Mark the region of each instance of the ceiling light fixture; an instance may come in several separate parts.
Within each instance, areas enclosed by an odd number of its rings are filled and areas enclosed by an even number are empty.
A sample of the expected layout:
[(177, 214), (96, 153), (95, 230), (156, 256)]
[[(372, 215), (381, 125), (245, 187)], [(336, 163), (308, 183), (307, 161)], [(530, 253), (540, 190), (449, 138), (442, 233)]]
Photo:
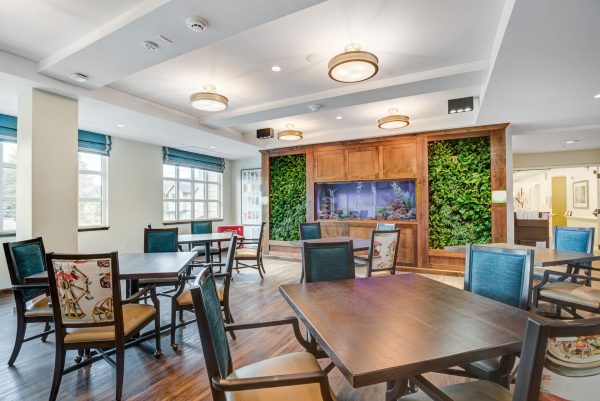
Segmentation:
[(448, 100), (448, 114), (452, 114), (472, 111), (474, 108), (474, 98), (475, 97), (471, 96), (462, 98)]
[(293, 129), (295, 125), (291, 124), (287, 124), (285, 130), (279, 132), (278, 134), (278, 138), (279, 140), (288, 141), (294, 141), (299, 140), (303, 138), (303, 134), (301, 131)]
[(568, 144), (572, 144), (575, 142), (573, 140), (569, 140), (564, 143)]
[(337, 55), (330, 60), (328, 66), (328, 73), (330, 78), (339, 82), (349, 83), (365, 81), (377, 74), (378, 70), (378, 58), (374, 54), (365, 51), (361, 51), (360, 45), (354, 43), (346, 45), (345, 52)]
[(600, 92), (599, 94), (597, 94), (593, 97), (596, 99), (600, 99)]
[(125, 124), (119, 123), (115, 125), (120, 128), (124, 128), (126, 126), (124, 125)]
[(215, 149), (215, 146), (210, 146), (209, 149)]
[(279, 66), (275, 65), (271, 67), (271, 71), (274, 72), (279, 72), (283, 69)]
[(384, 129), (396, 129), (403, 128), (409, 125), (409, 117), (404, 115), (399, 115), (397, 109), (393, 108), (389, 110), (390, 115), (379, 119), (378, 124), (379, 128)]
[(338, 120), (342, 120), (344, 118), (341, 116), (336, 116), (337, 121)]
[(215, 92), (216, 86), (207, 84), (203, 86), (204, 92), (200, 92), (194, 93), (190, 96), (190, 100), (191, 106), (199, 110), (204, 111), (213, 112), (225, 110), (228, 106), (228, 98)]

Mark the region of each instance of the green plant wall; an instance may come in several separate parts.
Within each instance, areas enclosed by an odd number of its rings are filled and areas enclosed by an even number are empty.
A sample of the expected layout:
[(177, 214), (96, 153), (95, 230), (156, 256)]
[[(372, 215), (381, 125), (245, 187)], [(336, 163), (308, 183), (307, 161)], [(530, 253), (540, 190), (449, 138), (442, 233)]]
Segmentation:
[(491, 158), (489, 137), (482, 137), (453, 140), (437, 141), (429, 143), (428, 161), (429, 171), (429, 246), (433, 249), (441, 249), (449, 245), (462, 245), (470, 243), (491, 243), (491, 170), (490, 166)]
[(292, 241), (299, 239), (298, 223), (306, 221), (306, 154), (297, 154), (295, 155), (280, 156), (270, 158), (270, 240)]

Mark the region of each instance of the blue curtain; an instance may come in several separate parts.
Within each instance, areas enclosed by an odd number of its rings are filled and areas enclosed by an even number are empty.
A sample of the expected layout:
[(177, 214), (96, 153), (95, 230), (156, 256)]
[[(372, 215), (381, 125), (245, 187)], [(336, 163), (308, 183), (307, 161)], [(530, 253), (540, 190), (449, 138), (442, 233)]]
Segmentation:
[(111, 136), (92, 132), (83, 130), (78, 130), (78, 150), (81, 152), (99, 154), (106, 156), (110, 156), (110, 152), (112, 148), (112, 141)]
[(0, 141), (12, 142), (16, 142), (17, 132), (17, 118), (13, 116), (8, 115), (0, 114)]
[(163, 162), (167, 164), (197, 168), (218, 172), (223, 172), (225, 167), (224, 159), (211, 156), (194, 153), (166, 147), (163, 147)]

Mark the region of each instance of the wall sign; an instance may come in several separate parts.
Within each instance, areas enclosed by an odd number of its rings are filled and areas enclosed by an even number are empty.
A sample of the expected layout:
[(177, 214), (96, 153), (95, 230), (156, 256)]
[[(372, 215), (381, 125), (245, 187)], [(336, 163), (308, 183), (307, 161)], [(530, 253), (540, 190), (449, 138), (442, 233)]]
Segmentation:
[(261, 188), (261, 169), (241, 169), (241, 207), (242, 225), (260, 225), (262, 220), (261, 212), (262, 206), (261, 197), (262, 199)]
[(577, 209), (587, 209), (589, 206), (589, 184), (587, 180), (582, 180), (584, 181), (579, 181), (573, 182), (573, 207)]

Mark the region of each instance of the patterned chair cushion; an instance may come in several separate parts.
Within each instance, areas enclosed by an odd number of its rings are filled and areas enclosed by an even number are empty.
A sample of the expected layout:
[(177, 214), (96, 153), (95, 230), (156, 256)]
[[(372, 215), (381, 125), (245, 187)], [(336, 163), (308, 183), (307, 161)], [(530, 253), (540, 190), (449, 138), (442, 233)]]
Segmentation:
[(546, 297), (587, 306), (594, 308), (600, 308), (600, 289), (588, 287), (580, 284), (568, 282), (547, 283), (540, 291), (540, 295)]
[[(179, 296), (177, 299), (177, 303), (180, 305), (192, 305), (193, 303), (191, 293), (189, 289), (190, 288), (186, 288)], [(217, 295), (220, 302), (222, 302), (224, 298), (224, 285), (220, 283), (216, 283), (216, 285)]]
[(244, 248), (242, 249), (237, 249), (235, 252), (235, 258), (256, 258), (258, 250), (254, 248)]
[[(305, 352), (298, 352), (272, 358), (242, 367), (233, 371), (226, 379), (239, 379), (265, 376), (316, 372), (321, 371), (319, 364), (312, 354)], [(322, 399), (319, 384), (309, 384), (307, 385), (301, 385), (263, 389), (232, 392), (226, 393), (227, 401), (321, 401)], [(332, 390), (332, 397), (334, 401), (336, 400)]]
[[(454, 401), (512, 401), (512, 395), (508, 390), (498, 384), (488, 381), (474, 381), (472, 382), (452, 385), (441, 388), (442, 391)], [(418, 393), (402, 397), (402, 401), (429, 401), (432, 399), (421, 391)]]
[[(153, 305), (137, 304), (126, 304), (122, 306), (124, 329), (124, 335), (127, 336), (133, 334), (143, 327), (142, 324), (156, 314), (156, 310)], [(91, 327), (67, 329), (67, 333), (65, 336), (65, 342), (70, 343), (108, 341), (113, 341), (115, 338), (115, 327), (111, 325), (109, 326)]]
[(397, 244), (397, 232), (391, 232), (389, 233), (378, 233), (374, 235), (372, 266), (372, 270), (383, 270), (385, 269), (390, 270), (395, 269), (395, 264), (394, 255)]
[(45, 317), (53, 315), (53, 311), (50, 305), (50, 299), (49, 295), (34, 301), (30, 306), (28, 306), (25, 312), (25, 317)]

